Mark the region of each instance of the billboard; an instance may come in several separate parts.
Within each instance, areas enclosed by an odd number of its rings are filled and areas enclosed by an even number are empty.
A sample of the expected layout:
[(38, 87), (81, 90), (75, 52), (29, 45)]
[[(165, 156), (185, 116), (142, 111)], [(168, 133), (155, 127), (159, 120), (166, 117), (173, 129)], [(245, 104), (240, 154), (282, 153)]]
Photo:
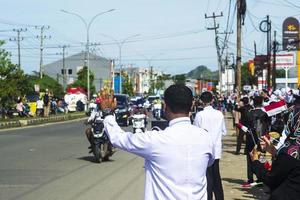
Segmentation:
[(283, 50), (292, 51), (300, 50), (299, 49), (299, 21), (295, 18), (293, 17), (289, 17), (285, 19), (282, 26), (282, 32), (283, 30), (282, 36), (282, 40)]
[(294, 52), (278, 52), (280, 53), (276, 54), (276, 68), (280, 67), (281, 68), (288, 68), (295, 67), (296, 61), (295, 63), (296, 57)]

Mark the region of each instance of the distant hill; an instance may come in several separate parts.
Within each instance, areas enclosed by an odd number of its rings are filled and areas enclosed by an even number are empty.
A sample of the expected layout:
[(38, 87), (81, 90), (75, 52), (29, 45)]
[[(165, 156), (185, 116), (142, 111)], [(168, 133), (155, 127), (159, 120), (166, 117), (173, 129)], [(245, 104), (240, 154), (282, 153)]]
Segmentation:
[(212, 71), (205, 66), (203, 65), (201, 65), (197, 67), (186, 74), (187, 79), (188, 78), (197, 79), (214, 80), (217, 80), (218, 78), (218, 70), (214, 71)]

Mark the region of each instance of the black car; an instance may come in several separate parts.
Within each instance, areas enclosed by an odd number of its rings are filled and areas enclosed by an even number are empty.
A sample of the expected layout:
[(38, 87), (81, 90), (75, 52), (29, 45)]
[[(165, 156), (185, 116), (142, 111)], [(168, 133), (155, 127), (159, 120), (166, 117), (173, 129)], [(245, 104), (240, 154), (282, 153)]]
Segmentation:
[(129, 101), (129, 96), (125, 94), (115, 94), (114, 97), (116, 98), (117, 102), (117, 107), (115, 111), (116, 119), (117, 123), (120, 125), (125, 126), (129, 126), (130, 124), (131, 109), (129, 104), (130, 100)]

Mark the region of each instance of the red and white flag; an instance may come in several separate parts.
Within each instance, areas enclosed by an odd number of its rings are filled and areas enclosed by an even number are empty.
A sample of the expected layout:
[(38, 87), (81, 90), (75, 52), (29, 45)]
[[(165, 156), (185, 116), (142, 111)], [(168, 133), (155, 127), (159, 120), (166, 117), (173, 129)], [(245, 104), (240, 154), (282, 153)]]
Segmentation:
[(286, 104), (284, 100), (281, 100), (277, 102), (273, 102), (268, 105), (263, 107), (262, 109), (266, 112), (269, 117), (272, 116), (273, 116), (282, 112), (286, 110), (287, 110), (287, 108)]

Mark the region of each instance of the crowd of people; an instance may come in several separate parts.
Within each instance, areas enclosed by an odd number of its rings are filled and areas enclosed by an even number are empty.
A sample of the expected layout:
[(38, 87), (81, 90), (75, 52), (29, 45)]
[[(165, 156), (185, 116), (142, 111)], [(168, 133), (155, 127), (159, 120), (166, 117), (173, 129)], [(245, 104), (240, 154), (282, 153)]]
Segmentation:
[(68, 112), (68, 107), (67, 109), (68, 104), (66, 102), (63, 98), (57, 98), (47, 89), (46, 88), (45, 92), (40, 94), (35, 102), (36, 108), (34, 112), (31, 108), (30, 110), (30, 104), (26, 98), (17, 97), (16, 108), (16, 110), (18, 114), (18, 116), (23, 117), (32, 117), (36, 116), (41, 117), (48, 117), (50, 113), (51, 114), (66, 113)]
[(241, 145), (245, 137), (245, 148), (243, 153), (246, 155), (247, 169), (247, 176), (248, 180), (241, 186), (248, 187), (263, 183), (269, 188), (270, 199), (275, 200), (281, 200), (300, 199), (300, 146), (300, 131), (299, 127), (300, 120), (299, 116), (300, 112), (300, 101), (299, 90), (277, 90), (272, 92), (267, 90), (257, 91), (253, 91), (243, 94), (238, 102), (234, 95), (228, 98), (232, 101), (233, 108), (232, 112), (234, 117), (234, 123), (237, 128), (237, 135), (236, 150), (235, 154), (239, 155), (241, 150)]

